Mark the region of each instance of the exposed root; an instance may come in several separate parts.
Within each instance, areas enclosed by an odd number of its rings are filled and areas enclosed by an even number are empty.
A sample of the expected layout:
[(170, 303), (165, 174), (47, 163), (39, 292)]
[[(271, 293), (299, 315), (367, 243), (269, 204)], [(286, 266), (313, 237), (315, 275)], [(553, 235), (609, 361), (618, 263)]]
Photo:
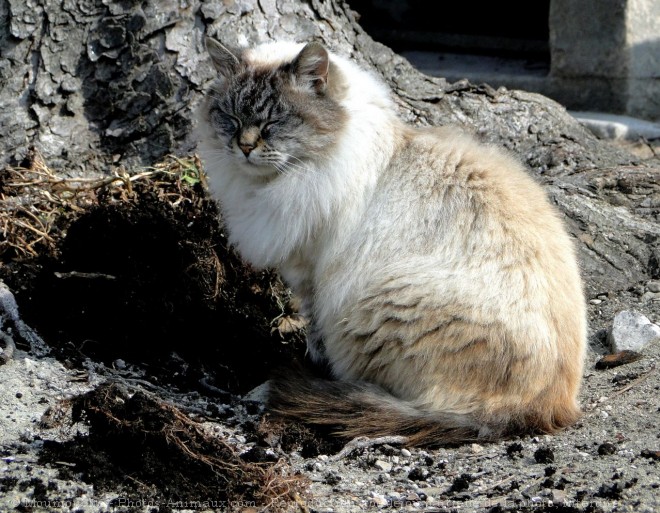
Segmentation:
[(305, 504), (300, 497), (306, 488), (306, 481), (300, 476), (291, 474), (283, 460), (272, 463), (257, 463), (244, 461), (239, 455), (237, 449), (223, 437), (190, 418), (173, 406), (144, 391), (128, 391), (117, 385), (109, 384), (73, 400), (73, 421), (85, 420), (90, 426), (90, 440), (97, 450), (105, 451), (111, 458), (120, 446), (124, 453), (130, 453), (132, 448), (139, 447), (142, 454), (140, 461), (132, 461), (124, 473), (146, 485), (161, 483), (165, 469), (169, 479), (181, 488), (181, 483), (189, 482), (189, 493), (201, 496), (209, 489), (222, 494), (227, 501), (256, 503), (260, 510), (278, 511), (290, 504)]

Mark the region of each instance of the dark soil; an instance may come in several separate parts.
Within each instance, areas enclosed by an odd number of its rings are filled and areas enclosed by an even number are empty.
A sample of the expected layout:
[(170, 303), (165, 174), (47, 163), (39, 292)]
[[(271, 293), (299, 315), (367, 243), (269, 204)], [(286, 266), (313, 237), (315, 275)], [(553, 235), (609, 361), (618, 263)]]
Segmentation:
[[(222, 437), (213, 435), (176, 408), (142, 391), (130, 391), (121, 386), (109, 384), (73, 400), (73, 421), (87, 423), (90, 435), (78, 436), (67, 443), (47, 442), (41, 455), (41, 463), (67, 462), (75, 465), (75, 474), (82, 475), (83, 480), (93, 484), (98, 491), (120, 491), (127, 497), (141, 497), (139, 503), (131, 504), (116, 503), (112, 505), (126, 511), (141, 511), (145, 504), (176, 504), (184, 509), (207, 509), (211, 507), (222, 511), (237, 503), (267, 505), (282, 498), (288, 499), (304, 487), (304, 478), (286, 473), (284, 465), (269, 457), (255, 458), (257, 452), (266, 450), (257, 446), (243, 455)], [(60, 479), (75, 479), (70, 467), (60, 466)]]
[(33, 261), (11, 262), (0, 269), (1, 277), (16, 294), (25, 321), (34, 327), (52, 347), (59, 358), (75, 366), (87, 357), (110, 365), (139, 364), (146, 367), (152, 381), (178, 385), (182, 388), (241, 394), (264, 382), (271, 371), (304, 355), (304, 333), (298, 329), (284, 334), (272, 324), (275, 319), (293, 315), (287, 290), (273, 271), (253, 272), (243, 264), (228, 246), (219, 222), (215, 204), (206, 198), (201, 186), (185, 189), (176, 207), (164, 191), (150, 184), (136, 189), (129, 198), (119, 199), (101, 192), (96, 206), (73, 220), (56, 250)]
[[(100, 362), (107, 368), (144, 378), (144, 384), (201, 398), (195, 416), (238, 426), (256, 445), (243, 455), (222, 436), (210, 436), (195, 420), (143, 389), (109, 384), (73, 400), (73, 422), (85, 423), (89, 432), (68, 442), (45, 442), (40, 463), (55, 465), (64, 481), (79, 476), (99, 491), (124, 490), (127, 497), (143, 497), (142, 504), (112, 504), (122, 511), (137, 511), (147, 504), (174, 504), (178, 507), (232, 509), (232, 503), (268, 504), (272, 501), (291, 501), (303, 486), (303, 480), (291, 474), (268, 447), (297, 450), (311, 456), (336, 452), (342, 447), (299, 425), (263, 424), (261, 407), (240, 397), (269, 378), (273, 371), (304, 360), (304, 327), (290, 303), (289, 292), (273, 271), (255, 271), (244, 265), (227, 244), (215, 203), (208, 199), (200, 182), (187, 186), (165, 174), (146, 182), (136, 182), (130, 191), (100, 187), (90, 208), (61, 211), (54, 245), (38, 244), (39, 256), (31, 259), (4, 252), (0, 278), (14, 291), (24, 321), (41, 335), (55, 356), (69, 367), (84, 369), (87, 361)], [(25, 483), (37, 498), (44, 483)], [(185, 503), (207, 497), (211, 504)], [(14, 488), (17, 483), (0, 483), (1, 487)], [(30, 349), (19, 340), (20, 349)]]

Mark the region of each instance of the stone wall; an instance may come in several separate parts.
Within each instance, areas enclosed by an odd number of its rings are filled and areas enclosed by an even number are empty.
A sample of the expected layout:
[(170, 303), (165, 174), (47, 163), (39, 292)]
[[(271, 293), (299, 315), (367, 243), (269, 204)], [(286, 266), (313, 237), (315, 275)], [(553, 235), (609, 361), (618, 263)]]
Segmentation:
[(572, 109), (595, 110), (632, 115), (648, 119), (660, 119), (660, 2), (653, 0), (552, 0), (550, 12), (550, 34), (551, 66), (546, 93)]

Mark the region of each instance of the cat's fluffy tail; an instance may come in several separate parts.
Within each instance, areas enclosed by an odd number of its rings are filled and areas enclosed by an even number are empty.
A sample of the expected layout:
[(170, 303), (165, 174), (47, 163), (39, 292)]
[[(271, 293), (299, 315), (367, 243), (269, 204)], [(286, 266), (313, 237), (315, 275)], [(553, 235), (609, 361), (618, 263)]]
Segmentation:
[(396, 398), (380, 387), (370, 383), (326, 380), (303, 374), (276, 377), (270, 382), (268, 405), (268, 410), (277, 417), (331, 429), (335, 435), (348, 439), (360, 436), (372, 438), (386, 436), (405, 436), (408, 444), (418, 446), (434, 446), (473, 441), (486, 441), (500, 439), (506, 430), (502, 427), (487, 426), (469, 415), (449, 412), (425, 412), (415, 408), (411, 404)]

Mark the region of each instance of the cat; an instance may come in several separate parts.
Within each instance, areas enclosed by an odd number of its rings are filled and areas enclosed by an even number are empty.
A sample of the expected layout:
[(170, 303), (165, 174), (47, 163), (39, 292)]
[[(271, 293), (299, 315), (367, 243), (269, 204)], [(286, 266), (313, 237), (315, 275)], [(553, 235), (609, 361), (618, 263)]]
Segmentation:
[(308, 351), (311, 360), (329, 367), (334, 380), (288, 373), (270, 383), (268, 406), (277, 416), (330, 427), (341, 437), (401, 435), (412, 445), (439, 445), (471, 440), (495, 440), (520, 432), (552, 433), (575, 422), (581, 413), (576, 398), (581, 382), (586, 336), (585, 298), (573, 244), (545, 193), (512, 155), (449, 126), (417, 128), (405, 124), (397, 115), (389, 90), (381, 81), (346, 58), (328, 52), (320, 43), (270, 43), (247, 49), (229, 49), (209, 37), (206, 46), (217, 73), (199, 112), (199, 147), (213, 196), (218, 199), (231, 242), (246, 261), (256, 268), (275, 267), (292, 290), (302, 298), (302, 311), (309, 318)]

